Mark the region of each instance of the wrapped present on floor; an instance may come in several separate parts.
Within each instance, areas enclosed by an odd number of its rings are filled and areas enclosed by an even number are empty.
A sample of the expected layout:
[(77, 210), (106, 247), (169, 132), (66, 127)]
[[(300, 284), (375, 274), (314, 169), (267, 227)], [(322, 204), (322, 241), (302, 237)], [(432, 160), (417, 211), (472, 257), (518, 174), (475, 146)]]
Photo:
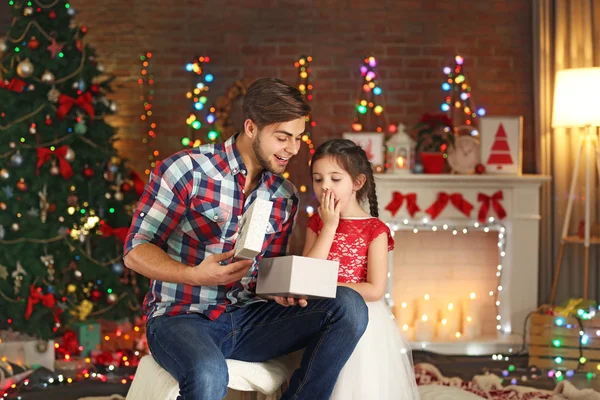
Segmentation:
[(562, 306), (543, 306), (537, 311), (531, 314), (527, 340), (529, 348), (529, 366), (544, 369), (585, 371), (596, 374), (600, 368), (600, 317), (596, 303), (579, 299), (571, 299)]
[(265, 237), (270, 226), (269, 221), (273, 204), (271, 201), (257, 198), (243, 215), (238, 224), (239, 233), (234, 248), (234, 259), (252, 259), (261, 253)]
[(56, 360), (55, 365), (55, 371), (62, 374), (66, 377), (74, 378), (79, 375), (83, 375), (90, 370), (93, 370), (93, 365), (89, 357), (81, 358), (83, 357), (71, 357), (68, 359)]
[(256, 293), (260, 295), (314, 298), (336, 298), (339, 262), (293, 255), (262, 259), (259, 264), (259, 270), (256, 289)]
[(139, 351), (146, 353), (147, 352), (146, 348), (147, 344), (146, 339), (145, 326), (138, 327), (136, 326), (129, 332), (125, 333), (118, 331), (104, 334), (102, 338), (102, 343), (99, 350), (111, 352), (126, 350)]
[(55, 349), (53, 341), (38, 340), (29, 336), (21, 334), (17, 332), (7, 331), (0, 331), (0, 359), (6, 360), (16, 364), (29, 365), (33, 367), (42, 366), (54, 371)]
[(88, 356), (92, 350), (100, 348), (101, 340), (101, 328), (99, 323), (95, 321), (85, 321), (72, 324), (72, 328), (75, 332), (77, 336), (81, 350), (80, 355), (84, 356)]

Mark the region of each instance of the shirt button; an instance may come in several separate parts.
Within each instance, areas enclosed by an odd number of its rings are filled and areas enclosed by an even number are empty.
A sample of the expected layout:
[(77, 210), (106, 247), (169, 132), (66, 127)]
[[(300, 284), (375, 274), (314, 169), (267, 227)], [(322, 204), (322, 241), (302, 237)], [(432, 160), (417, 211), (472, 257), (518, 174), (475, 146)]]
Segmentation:
[(232, 170), (233, 174), (236, 174), (240, 171), (236, 168), (235, 168)]
[(140, 217), (144, 217), (145, 215), (144, 211), (143, 213), (142, 211), (140, 214)]
[(243, 175), (246, 175), (247, 171), (243, 169), (241, 170), (243, 171), (241, 171)]
[(213, 218), (213, 220), (217, 221), (219, 219), (218, 215), (214, 215)]

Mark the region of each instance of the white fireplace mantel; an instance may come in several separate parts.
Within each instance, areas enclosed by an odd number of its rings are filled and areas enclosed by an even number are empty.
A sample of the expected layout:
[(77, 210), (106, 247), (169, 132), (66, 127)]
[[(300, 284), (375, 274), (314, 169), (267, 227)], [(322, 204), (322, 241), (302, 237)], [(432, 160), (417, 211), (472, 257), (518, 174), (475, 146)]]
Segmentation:
[[(479, 192), (489, 196), (501, 190), (504, 197), (501, 203), (507, 214), (503, 220), (498, 220), (491, 205), (488, 216), (496, 218), (495, 223), (500, 223), (505, 229), (505, 254), (501, 279), (503, 288), (498, 294), (501, 302), (498, 312), (501, 317), (501, 328), (506, 333), (522, 333), (527, 314), (537, 309), (538, 293), (540, 195), (540, 185), (550, 180), (550, 176), (532, 175), (494, 175), (408, 174), (404, 175), (382, 174), (376, 176), (377, 192), (381, 219), (392, 226), (408, 228), (418, 225), (440, 225), (445, 224), (461, 229), (468, 226), (473, 227), (477, 219), (481, 204), (478, 200)], [(436, 219), (432, 220), (425, 210), (434, 203), (441, 191), (450, 194), (459, 193), (474, 206), (470, 217), (463, 215), (450, 202)], [(412, 218), (408, 213), (405, 200), (395, 216), (385, 209), (392, 199), (394, 191), (406, 195), (414, 192), (417, 196), (417, 204), (420, 209)]]

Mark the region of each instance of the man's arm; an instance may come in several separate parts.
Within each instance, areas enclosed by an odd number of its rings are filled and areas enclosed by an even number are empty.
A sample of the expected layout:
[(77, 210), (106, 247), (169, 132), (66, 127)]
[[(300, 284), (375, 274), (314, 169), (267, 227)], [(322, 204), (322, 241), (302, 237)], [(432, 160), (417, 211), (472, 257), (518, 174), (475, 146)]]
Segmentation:
[(193, 167), (191, 160), (187, 155), (179, 154), (165, 160), (154, 170), (138, 204), (125, 242), (124, 261), (127, 267), (153, 280), (194, 285), (222, 285), (236, 281), (245, 275), (252, 261), (241, 261), (222, 266), (220, 262), (230, 259), (234, 252), (208, 256), (199, 266), (191, 267), (172, 259), (161, 247), (167, 240), (187, 210), (188, 189), (194, 186), (191, 174)]

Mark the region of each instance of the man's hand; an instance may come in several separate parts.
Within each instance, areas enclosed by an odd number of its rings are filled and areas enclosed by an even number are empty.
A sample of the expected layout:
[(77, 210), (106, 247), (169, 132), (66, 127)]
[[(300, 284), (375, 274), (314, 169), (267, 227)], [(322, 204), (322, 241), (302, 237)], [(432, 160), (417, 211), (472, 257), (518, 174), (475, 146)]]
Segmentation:
[(302, 307), (306, 307), (307, 305), (307, 300), (304, 298), (296, 299), (292, 297), (272, 296), (272, 299), (278, 303), (280, 305), (285, 307), (298, 305)]
[(207, 257), (197, 266), (186, 269), (187, 275), (186, 279), (190, 285), (199, 286), (214, 286), (225, 285), (236, 282), (246, 275), (254, 260), (242, 260), (231, 263), (227, 265), (221, 265), (220, 262), (231, 259), (234, 254), (234, 250), (220, 254), (214, 254)]

